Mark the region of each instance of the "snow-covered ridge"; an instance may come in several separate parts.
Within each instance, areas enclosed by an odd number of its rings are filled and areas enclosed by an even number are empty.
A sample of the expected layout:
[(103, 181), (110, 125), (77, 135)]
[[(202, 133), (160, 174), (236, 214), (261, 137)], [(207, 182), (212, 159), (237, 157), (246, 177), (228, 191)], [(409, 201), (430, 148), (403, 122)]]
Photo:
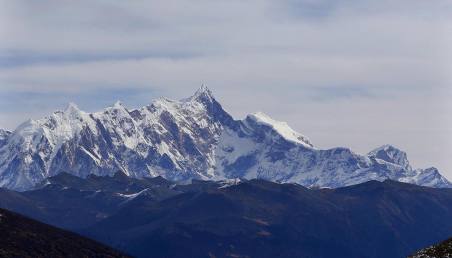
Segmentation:
[(377, 159), (387, 162), (399, 165), (406, 169), (411, 169), (407, 156), (406, 152), (402, 151), (391, 145), (387, 144), (375, 149), (368, 153), (368, 156)]
[(248, 118), (253, 120), (257, 123), (265, 125), (270, 127), (274, 130), (281, 136), (287, 140), (296, 143), (311, 147), (313, 147), (312, 143), (310, 142), (308, 138), (302, 135), (295, 131), (285, 122), (276, 121), (267, 115), (262, 112), (258, 112), (247, 116)]
[(83, 177), (90, 175), (112, 175), (119, 170), (132, 177), (149, 177), (162, 176), (175, 181), (195, 179), (222, 180), (259, 178), (281, 182), (294, 182), (310, 187), (337, 187), (369, 181), (390, 179), (435, 187), (451, 187), (451, 183), (434, 168), (424, 169), (411, 169), (406, 153), (390, 145), (383, 146), (372, 151), (367, 155), (360, 155), (347, 148), (336, 148), (324, 150), (314, 148), (308, 138), (296, 132), (285, 123), (277, 121), (262, 113), (249, 114), (244, 120), (234, 120), (221, 106), (207, 87), (203, 86), (192, 96), (178, 101), (165, 98), (156, 99), (146, 106), (129, 110), (120, 101), (98, 112), (86, 113), (72, 103), (63, 111), (57, 111), (42, 119), (25, 121), (14, 132), (0, 131), (0, 186), (18, 190), (28, 190), (48, 177), (64, 172)]

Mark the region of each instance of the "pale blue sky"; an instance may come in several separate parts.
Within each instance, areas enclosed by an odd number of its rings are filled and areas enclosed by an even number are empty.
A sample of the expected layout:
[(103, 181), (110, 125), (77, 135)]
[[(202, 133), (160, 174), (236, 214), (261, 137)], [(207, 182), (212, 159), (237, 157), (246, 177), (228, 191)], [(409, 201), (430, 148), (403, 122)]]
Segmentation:
[(287, 121), (293, 128), (307, 136), (319, 147), (347, 146), (362, 154), (382, 144), (390, 143), (407, 151), (410, 159), (416, 167), (436, 166), (452, 180), (452, 118), (451, 114), (452, 28), (452, 1), (402, 0), (398, 1), (310, 0), (195, 0), (151, 1), (83, 0), (79, 1), (59, 0), (0, 0), (0, 127), (12, 130), (21, 122), (29, 118), (39, 118), (64, 107), (70, 100), (86, 111), (96, 111), (121, 99), (127, 107), (139, 107), (160, 96), (178, 99), (189, 96), (203, 83), (208, 85), (227, 110), (237, 118), (242, 118), (248, 113), (262, 111), (279, 120)]

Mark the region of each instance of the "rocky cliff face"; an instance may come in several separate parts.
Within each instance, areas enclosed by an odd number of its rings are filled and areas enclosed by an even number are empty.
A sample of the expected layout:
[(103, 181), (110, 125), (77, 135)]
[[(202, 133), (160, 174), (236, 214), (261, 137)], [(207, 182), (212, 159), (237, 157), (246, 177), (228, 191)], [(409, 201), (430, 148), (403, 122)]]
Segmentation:
[(161, 98), (142, 108), (129, 110), (119, 102), (99, 112), (87, 113), (78, 109), (76, 105), (71, 104), (63, 111), (58, 111), (43, 119), (26, 121), (13, 132), (0, 131), (0, 186), (17, 190), (29, 189), (50, 176), (65, 172), (82, 177), (90, 175), (111, 175), (120, 170), (130, 177), (151, 177), (160, 175), (171, 180), (247, 178), (261, 178), (274, 181), (299, 183), (305, 186), (336, 187), (360, 183), (365, 181), (390, 179), (422, 185), (437, 187), (452, 187), (451, 183), (434, 168), (422, 170), (411, 168), (405, 153), (389, 145), (382, 146), (366, 155), (359, 155), (346, 148), (318, 149), (304, 136), (291, 129), (286, 123), (276, 121), (262, 113), (251, 114), (243, 120), (234, 120), (215, 99), (209, 89), (202, 87), (192, 97), (178, 101)]

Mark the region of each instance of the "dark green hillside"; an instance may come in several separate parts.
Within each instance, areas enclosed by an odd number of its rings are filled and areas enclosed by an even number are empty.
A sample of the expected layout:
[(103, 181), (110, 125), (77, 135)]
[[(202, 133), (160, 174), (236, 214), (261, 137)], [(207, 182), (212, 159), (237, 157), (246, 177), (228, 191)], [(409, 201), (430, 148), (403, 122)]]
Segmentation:
[(80, 236), (36, 221), (6, 210), (0, 208), (0, 230), (1, 234), (0, 241), (0, 257), (19, 257), (23, 258), (54, 257), (96, 257), (101, 258), (128, 257), (119, 252), (97, 242)]
[(427, 248), (421, 250), (417, 252), (412, 256), (409, 257), (412, 258), (443, 258), (452, 257), (452, 238), (448, 238), (450, 239), (444, 241), (440, 243)]

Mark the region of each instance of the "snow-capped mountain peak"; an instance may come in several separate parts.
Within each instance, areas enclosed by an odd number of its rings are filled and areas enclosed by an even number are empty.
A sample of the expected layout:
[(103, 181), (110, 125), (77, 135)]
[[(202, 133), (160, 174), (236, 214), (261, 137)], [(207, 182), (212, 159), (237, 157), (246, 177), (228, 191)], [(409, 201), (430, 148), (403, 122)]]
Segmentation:
[(113, 105), (106, 108), (101, 112), (98, 112), (94, 113), (94, 116), (98, 118), (102, 118), (102, 116), (114, 116), (119, 118), (120, 117), (126, 117), (130, 116), (129, 113), (128, 109), (125, 107), (121, 101), (116, 101)]
[(70, 114), (74, 113), (77, 114), (81, 112), (81, 111), (75, 103), (71, 102), (69, 102), (64, 111), (64, 113)]
[(391, 163), (399, 165), (406, 169), (411, 169), (407, 156), (406, 152), (402, 151), (399, 149), (391, 145), (387, 144), (382, 146), (375, 149), (368, 153), (368, 156), (371, 157)]
[(306, 186), (337, 187), (369, 181), (390, 179), (436, 187), (452, 187), (451, 183), (435, 169), (412, 169), (404, 152), (388, 145), (375, 149), (365, 156), (357, 154), (346, 148), (336, 148), (325, 150), (314, 148), (308, 138), (292, 129), (287, 123), (278, 121), (260, 112), (248, 116), (243, 120), (234, 120), (215, 99), (211, 91), (203, 85), (193, 96), (179, 101), (160, 98), (141, 108), (129, 110), (119, 102), (98, 112), (86, 113), (72, 103), (63, 111), (58, 111), (45, 118), (24, 122), (13, 132), (0, 131), (0, 186), (18, 190), (28, 190), (48, 177), (64, 172), (83, 177), (90, 175), (113, 175), (119, 170), (132, 177), (162, 176), (172, 180), (209, 179), (214, 180), (224, 180), (238, 178), (259, 178), (281, 182), (295, 182)]
[(206, 104), (213, 102), (215, 98), (214, 97), (212, 92), (208, 87), (203, 84), (202, 84), (200, 88), (191, 96), (188, 98), (182, 99), (181, 102), (187, 103), (191, 103), (196, 102)]
[(202, 84), (201, 86), (195, 93), (192, 97), (194, 99), (205, 97), (206, 98), (213, 99), (213, 95), (212, 92), (206, 85)]
[(113, 106), (113, 108), (125, 108), (123, 104), (120, 100), (119, 100), (115, 102)]
[(309, 147), (313, 147), (312, 143), (309, 140), (306, 136), (302, 135), (295, 131), (285, 122), (278, 121), (273, 119), (264, 113), (262, 112), (258, 112), (248, 115), (246, 118), (252, 120), (257, 123), (271, 128), (286, 140), (299, 144), (301, 144)]

